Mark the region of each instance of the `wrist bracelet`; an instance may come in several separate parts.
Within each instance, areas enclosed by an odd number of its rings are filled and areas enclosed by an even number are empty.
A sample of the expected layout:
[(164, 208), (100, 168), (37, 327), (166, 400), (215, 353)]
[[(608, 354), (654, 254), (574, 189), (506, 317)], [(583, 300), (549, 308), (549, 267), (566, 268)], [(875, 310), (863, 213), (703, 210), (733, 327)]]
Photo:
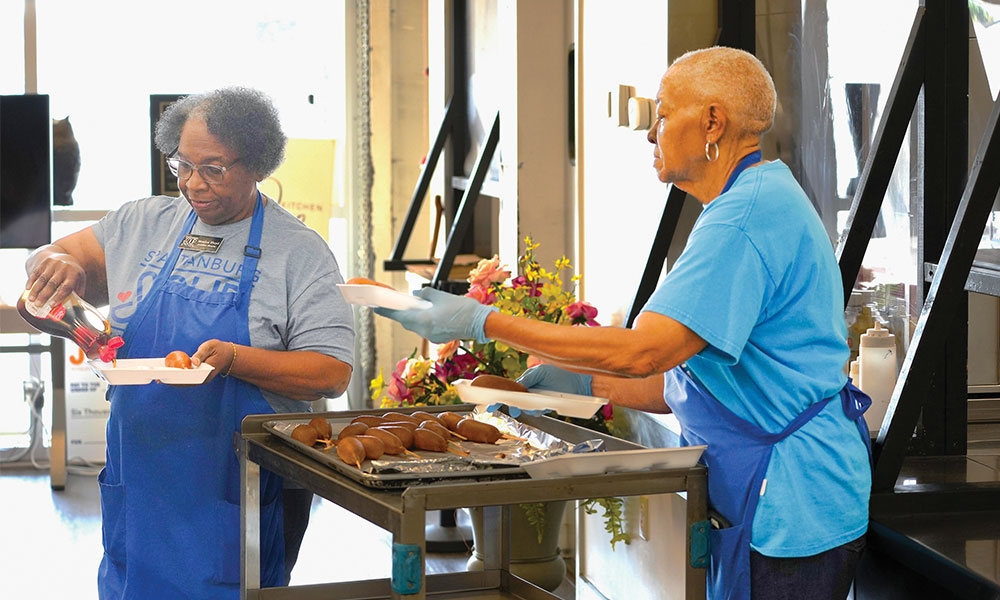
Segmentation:
[(230, 342), (232, 347), (233, 352), (233, 356), (231, 361), (225, 373), (221, 373), (221, 377), (225, 378), (229, 376), (231, 372), (237, 356), (237, 347), (234, 342)]

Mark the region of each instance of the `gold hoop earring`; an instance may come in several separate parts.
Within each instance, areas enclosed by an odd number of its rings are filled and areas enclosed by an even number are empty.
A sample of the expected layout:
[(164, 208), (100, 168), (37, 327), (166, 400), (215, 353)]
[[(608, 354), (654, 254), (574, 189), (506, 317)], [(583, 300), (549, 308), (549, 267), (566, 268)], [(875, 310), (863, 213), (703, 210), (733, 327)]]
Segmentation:
[[(713, 162), (719, 158), (719, 148), (717, 143), (706, 142), (705, 149), (705, 154), (706, 158), (709, 162)], [(714, 159), (710, 153), (710, 146), (714, 146), (715, 154)]]

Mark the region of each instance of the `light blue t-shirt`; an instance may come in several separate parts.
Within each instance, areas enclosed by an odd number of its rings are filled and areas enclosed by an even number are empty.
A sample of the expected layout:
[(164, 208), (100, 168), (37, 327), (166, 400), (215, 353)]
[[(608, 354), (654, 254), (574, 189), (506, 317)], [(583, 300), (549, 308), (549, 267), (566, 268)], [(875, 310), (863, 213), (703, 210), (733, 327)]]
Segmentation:
[[(273, 350), (307, 350), (329, 355), (353, 366), (354, 333), (352, 308), (344, 300), (336, 284), (344, 283), (336, 259), (323, 238), (274, 201), (270, 200), (265, 203), (260, 255), (248, 307), (250, 341), (253, 346)], [(115, 334), (121, 334), (160, 271), (175, 243), (190, 209), (185, 198), (157, 196), (127, 203), (108, 214), (94, 226), (94, 232), (106, 255), (109, 301), (109, 320)], [(197, 219), (191, 233), (222, 239), (217, 252), (182, 250), (170, 279), (208, 291), (236, 291), (239, 287), (244, 252), (252, 220), (248, 218), (231, 224), (210, 226)], [(276, 412), (306, 412), (312, 410), (312, 403), (292, 399), (262, 389), (262, 394)], [(212, 331), (205, 331), (205, 340), (213, 338)]]
[[(843, 370), (848, 357), (841, 277), (830, 241), (813, 206), (786, 166), (778, 161), (745, 170), (728, 191), (708, 204), (699, 217), (680, 257), (642, 310), (663, 314), (685, 325), (709, 344), (686, 363), (689, 371), (708, 392), (736, 415), (776, 434), (810, 405), (837, 394), (847, 381)], [(810, 556), (860, 537), (867, 529), (871, 475), (867, 450), (855, 422), (847, 419), (837, 398), (805, 426), (775, 447), (752, 529), (753, 549), (773, 557)]]

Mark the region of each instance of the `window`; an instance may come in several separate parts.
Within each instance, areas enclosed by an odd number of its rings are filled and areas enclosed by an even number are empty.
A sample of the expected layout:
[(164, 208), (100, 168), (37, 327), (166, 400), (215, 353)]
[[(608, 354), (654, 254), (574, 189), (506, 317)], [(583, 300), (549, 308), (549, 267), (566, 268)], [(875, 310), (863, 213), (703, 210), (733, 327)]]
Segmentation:
[[(157, 94), (189, 94), (234, 84), (262, 89), (274, 99), (289, 138), (338, 139), (334, 173), (342, 173), (344, 138), (344, 47), (345, 3), (305, 0), (218, 2), (199, 0), (173, 0), (169, 3), (110, 0), (96, 4), (71, 0), (35, 0), (37, 92), (49, 95), (52, 118), (68, 117), (81, 148), (81, 170), (73, 196), (73, 210), (103, 211), (151, 194), (149, 95)], [(23, 2), (0, 2), (0, 94), (25, 93), (25, 7)], [(40, 369), (25, 354), (7, 353), (0, 357), (0, 372), (6, 375), (0, 397), (12, 401), (28, 393), (21, 384)], [(26, 251), (10, 250), (0, 256), (0, 299), (14, 304), (23, 286)], [(0, 448), (24, 445), (28, 424), (27, 403), (11, 402), (0, 414)], [(330, 241), (342, 267), (347, 254), (342, 195), (335, 186)], [(37, 377), (45, 381), (45, 427), (51, 428), (51, 375), (46, 364)], [(54, 240), (88, 224), (80, 221), (57, 222), (52, 231)], [(2, 335), (5, 344), (21, 345), (28, 336)]]
[[(165, 4), (116, 0), (98, 5), (67, 0), (39, 0), (37, 4), (38, 92), (49, 94), (53, 118), (69, 117), (81, 149), (81, 171), (74, 195), (74, 208), (94, 210), (108, 209), (150, 193), (150, 149), (149, 95), (154, 94), (186, 94), (231, 85), (243, 85), (262, 89), (277, 102), (288, 137), (341, 138), (343, 123), (343, 6), (338, 3), (319, 3), (306, 0), (287, 0), (279, 3), (257, 0), (230, 3), (178, 0)], [(114, 175), (104, 167), (114, 162)]]

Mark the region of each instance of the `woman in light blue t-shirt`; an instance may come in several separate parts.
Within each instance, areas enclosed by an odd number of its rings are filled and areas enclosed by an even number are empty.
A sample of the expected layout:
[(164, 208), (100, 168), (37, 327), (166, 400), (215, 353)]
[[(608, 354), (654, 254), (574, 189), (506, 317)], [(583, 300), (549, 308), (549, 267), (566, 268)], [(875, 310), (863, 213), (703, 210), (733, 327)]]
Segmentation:
[(528, 370), (519, 381), (528, 387), (607, 397), (616, 405), (678, 416), (685, 443), (706, 445), (710, 504), (721, 526), (711, 532), (712, 557), (707, 575), (710, 599), (845, 599), (864, 546), (871, 481), (868, 429), (861, 414), (871, 401), (848, 382), (842, 369), (848, 358), (841, 278), (830, 241), (811, 203), (784, 163), (762, 160), (760, 138), (772, 125), (777, 101), (772, 79), (758, 59), (743, 51), (718, 47), (688, 53), (674, 62), (663, 76), (657, 96), (657, 117), (649, 132), (657, 176), (699, 200), (705, 206), (683, 252), (630, 329), (603, 327), (566, 327), (505, 315), (472, 300), (425, 288), (420, 295), (434, 304), (429, 310), (375, 310), (433, 341), (496, 339), (541, 358), (546, 364)]

